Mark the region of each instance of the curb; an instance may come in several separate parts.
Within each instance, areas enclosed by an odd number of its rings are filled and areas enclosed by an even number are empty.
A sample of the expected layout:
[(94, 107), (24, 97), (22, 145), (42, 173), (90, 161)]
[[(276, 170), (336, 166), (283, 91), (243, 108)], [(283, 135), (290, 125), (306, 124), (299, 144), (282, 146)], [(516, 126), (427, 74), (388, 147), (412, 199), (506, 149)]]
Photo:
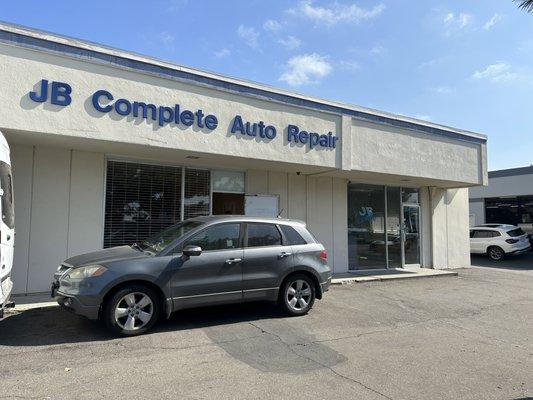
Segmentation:
[(458, 272), (452, 271), (446, 271), (445, 273), (431, 274), (423, 275), (425, 274), (402, 275), (380, 276), (357, 276), (346, 278), (333, 278), (331, 282), (332, 285), (342, 285), (358, 283), (373, 282), (379, 282), (395, 280), (401, 280), (416, 279), (429, 278), (454, 277), (458, 276)]

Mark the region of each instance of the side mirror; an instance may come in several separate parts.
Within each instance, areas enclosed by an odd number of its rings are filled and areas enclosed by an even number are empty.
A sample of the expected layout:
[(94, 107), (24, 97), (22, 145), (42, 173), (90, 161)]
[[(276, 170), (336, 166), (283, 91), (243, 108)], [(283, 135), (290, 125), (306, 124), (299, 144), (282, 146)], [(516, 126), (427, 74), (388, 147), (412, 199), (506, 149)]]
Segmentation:
[(183, 248), (182, 254), (188, 257), (201, 255), (202, 251), (201, 247), (199, 246), (192, 245), (188, 245)]

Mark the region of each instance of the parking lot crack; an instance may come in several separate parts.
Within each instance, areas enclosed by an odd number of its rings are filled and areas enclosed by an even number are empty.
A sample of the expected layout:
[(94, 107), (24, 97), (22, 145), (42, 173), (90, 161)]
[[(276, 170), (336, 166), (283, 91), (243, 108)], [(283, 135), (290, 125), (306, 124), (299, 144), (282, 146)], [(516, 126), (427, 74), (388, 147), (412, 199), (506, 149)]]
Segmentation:
[(294, 348), (298, 346), (306, 345), (311, 344), (317, 343), (320, 341), (310, 341), (306, 344), (299, 343), (291, 344), (284, 341), (281, 336), (275, 333), (266, 330), (253, 322), (249, 322), (250, 325), (261, 331), (262, 334), (266, 334), (271, 336), (275, 338), (287, 347), (288, 351), (289, 350), (298, 357), (300, 357), (310, 362), (318, 365), (323, 368), (328, 370), (336, 376), (342, 379), (346, 380), (378, 395), (386, 399), (393, 400), (392, 398), (365, 384), (355, 379), (345, 375), (339, 372), (332, 367), (317, 360), (299, 353)]

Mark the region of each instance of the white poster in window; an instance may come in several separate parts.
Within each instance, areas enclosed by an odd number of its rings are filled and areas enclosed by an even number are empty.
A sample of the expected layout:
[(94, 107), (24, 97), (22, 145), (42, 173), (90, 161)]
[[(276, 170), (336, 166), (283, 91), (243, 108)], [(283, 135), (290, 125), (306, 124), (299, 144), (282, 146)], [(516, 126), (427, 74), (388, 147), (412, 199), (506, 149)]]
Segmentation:
[(279, 196), (275, 195), (245, 195), (245, 216), (253, 216), (273, 218), (277, 217), (279, 213)]

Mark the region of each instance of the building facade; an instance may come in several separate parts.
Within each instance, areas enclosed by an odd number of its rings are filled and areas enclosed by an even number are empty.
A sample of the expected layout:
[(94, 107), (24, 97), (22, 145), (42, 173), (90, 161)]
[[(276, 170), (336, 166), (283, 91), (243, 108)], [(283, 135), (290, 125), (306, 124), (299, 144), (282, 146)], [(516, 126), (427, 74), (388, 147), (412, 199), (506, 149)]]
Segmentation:
[(533, 166), (524, 167), (492, 171), (488, 172), (488, 186), (471, 188), (469, 192), (470, 214), (470, 221), (471, 225), (476, 225), (486, 223), (504, 223), (519, 226), (527, 233), (533, 234)]
[(486, 136), (364, 108), (332, 102), (180, 66), (103, 46), (7, 24), (0, 24), (0, 62), (1, 90), (0, 129), (6, 136), (12, 151), (17, 235), (13, 276), (15, 294), (47, 291), (52, 272), (62, 260), (72, 255), (110, 246), (130, 244), (183, 219), (205, 214), (237, 214), (274, 215), (303, 220), (327, 249), (335, 273), (364, 269), (405, 267), (448, 268), (469, 266), (468, 221), (468, 187), (486, 184)]

